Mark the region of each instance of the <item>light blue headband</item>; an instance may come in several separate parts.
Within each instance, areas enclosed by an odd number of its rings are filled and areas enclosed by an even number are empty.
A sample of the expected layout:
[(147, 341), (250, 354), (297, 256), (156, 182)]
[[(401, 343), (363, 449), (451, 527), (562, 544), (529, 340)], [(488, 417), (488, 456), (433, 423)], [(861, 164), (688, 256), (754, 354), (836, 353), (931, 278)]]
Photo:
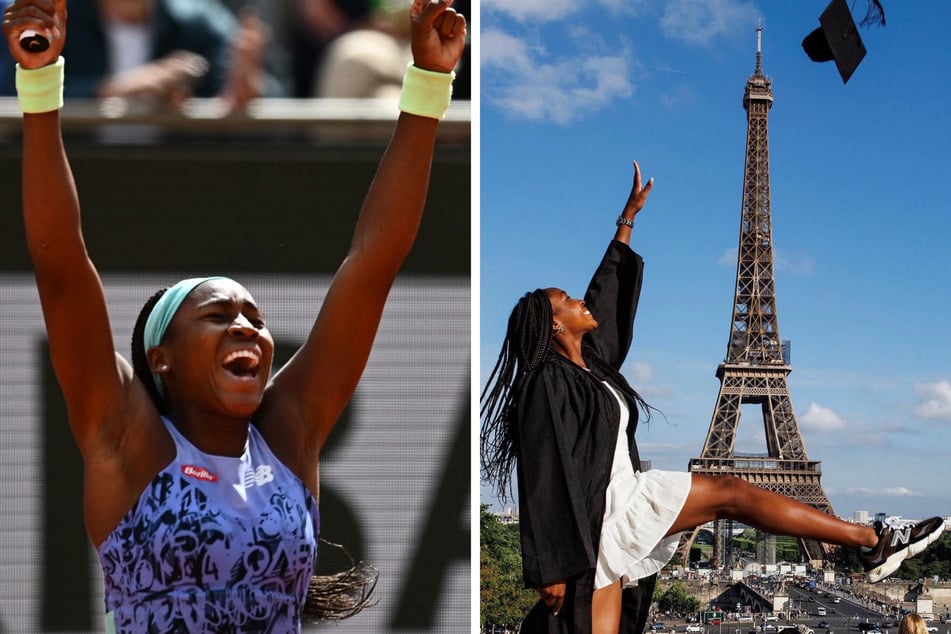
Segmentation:
[[(196, 287), (206, 282), (214, 280), (226, 280), (231, 279), (221, 276), (204, 277), (183, 279), (167, 289), (158, 300), (147, 318), (143, 333), (144, 349), (147, 358), (148, 350), (160, 344), (170, 323), (185, 299)], [(163, 386), (160, 375), (153, 372), (152, 375), (157, 389), (160, 395), (164, 396)]]

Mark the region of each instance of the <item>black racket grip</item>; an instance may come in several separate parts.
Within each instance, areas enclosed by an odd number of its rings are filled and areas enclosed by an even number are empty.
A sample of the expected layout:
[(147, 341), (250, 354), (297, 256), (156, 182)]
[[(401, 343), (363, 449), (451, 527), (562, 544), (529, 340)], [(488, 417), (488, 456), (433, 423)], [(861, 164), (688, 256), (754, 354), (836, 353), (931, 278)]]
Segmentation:
[(25, 51), (29, 53), (39, 53), (48, 49), (50, 44), (48, 39), (35, 31), (27, 30), (22, 33), (19, 39), (20, 46)]

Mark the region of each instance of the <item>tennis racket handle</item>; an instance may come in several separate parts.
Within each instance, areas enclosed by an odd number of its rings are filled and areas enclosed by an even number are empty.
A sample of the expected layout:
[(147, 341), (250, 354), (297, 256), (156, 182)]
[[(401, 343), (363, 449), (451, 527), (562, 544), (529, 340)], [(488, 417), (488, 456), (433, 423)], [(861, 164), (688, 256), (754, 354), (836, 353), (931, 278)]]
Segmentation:
[(29, 53), (39, 53), (48, 49), (50, 44), (48, 38), (34, 30), (26, 30), (20, 35), (19, 42), (22, 49)]

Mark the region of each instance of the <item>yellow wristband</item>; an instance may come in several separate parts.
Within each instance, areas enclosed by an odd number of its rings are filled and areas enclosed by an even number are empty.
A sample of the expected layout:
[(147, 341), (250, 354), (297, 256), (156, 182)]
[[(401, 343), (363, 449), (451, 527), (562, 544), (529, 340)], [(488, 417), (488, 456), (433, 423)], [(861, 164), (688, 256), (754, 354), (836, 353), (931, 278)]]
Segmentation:
[(55, 63), (36, 69), (24, 69), (17, 63), (16, 68), (16, 86), (21, 110), (25, 113), (38, 113), (55, 111), (63, 107), (64, 65), (64, 59), (61, 55)]
[(430, 118), (439, 119), (443, 118), (451, 100), (452, 90), (452, 83), (455, 76), (454, 72), (444, 73), (425, 70), (410, 64), (404, 76), (399, 106), (400, 111)]

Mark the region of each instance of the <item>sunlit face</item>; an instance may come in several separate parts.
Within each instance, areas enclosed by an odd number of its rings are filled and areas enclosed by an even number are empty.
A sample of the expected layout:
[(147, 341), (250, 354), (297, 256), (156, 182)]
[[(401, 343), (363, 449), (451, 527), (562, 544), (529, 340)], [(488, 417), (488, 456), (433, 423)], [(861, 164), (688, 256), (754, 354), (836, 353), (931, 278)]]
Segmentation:
[(162, 377), (172, 398), (210, 402), (232, 414), (249, 415), (256, 410), (263, 396), (273, 359), (274, 343), (263, 316), (249, 292), (241, 285), (226, 279), (216, 279), (201, 284), (190, 293), (176, 313), (160, 346), (167, 354), (168, 372)]
[(552, 305), (553, 317), (554, 322), (564, 327), (566, 333), (573, 334), (583, 334), (597, 328), (598, 323), (585, 304), (584, 300), (570, 297), (564, 290), (556, 288), (549, 288), (545, 290)]

